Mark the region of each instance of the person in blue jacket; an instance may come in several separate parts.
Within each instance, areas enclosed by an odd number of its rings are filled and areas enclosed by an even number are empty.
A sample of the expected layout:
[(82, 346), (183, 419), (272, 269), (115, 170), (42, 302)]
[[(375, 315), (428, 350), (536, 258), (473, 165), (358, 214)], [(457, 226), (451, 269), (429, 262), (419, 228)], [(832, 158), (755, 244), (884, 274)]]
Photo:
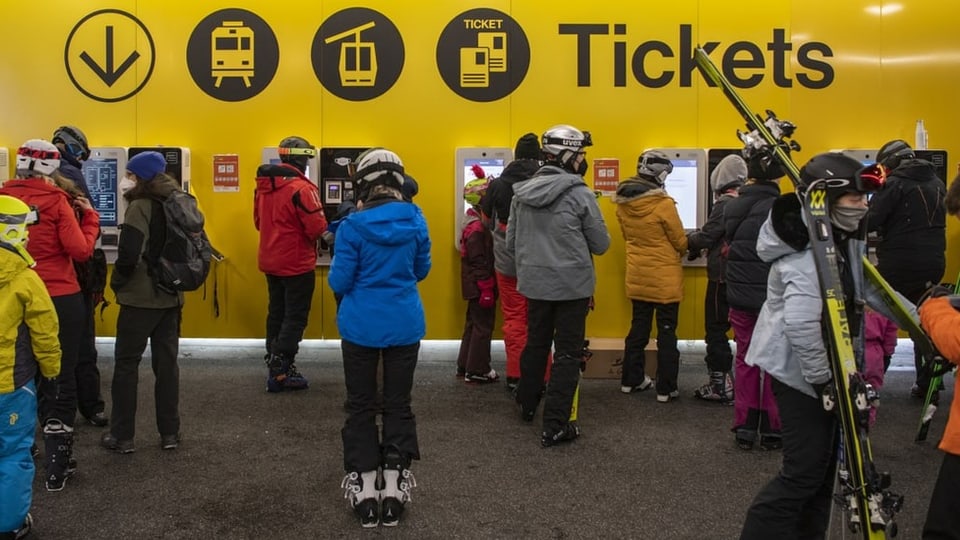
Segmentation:
[[(411, 406), (411, 391), (421, 340), (425, 334), (425, 316), (417, 284), (426, 277), (431, 267), (430, 240), (426, 222), (419, 207), (404, 200), (402, 190), (405, 179), (402, 162), (394, 152), (376, 147), (359, 156), (353, 177), (359, 209), (342, 220), (336, 232), (336, 249), (327, 279), (334, 294), (341, 296), (337, 319), (341, 342), (347, 397), (346, 409), (348, 416), (342, 431), (346, 475), (342, 483), (345, 495), (364, 528), (397, 525), (415, 482), (410, 470), (411, 461), (420, 458), (415, 419)], [(377, 428), (378, 364), (382, 357), (382, 433)]]

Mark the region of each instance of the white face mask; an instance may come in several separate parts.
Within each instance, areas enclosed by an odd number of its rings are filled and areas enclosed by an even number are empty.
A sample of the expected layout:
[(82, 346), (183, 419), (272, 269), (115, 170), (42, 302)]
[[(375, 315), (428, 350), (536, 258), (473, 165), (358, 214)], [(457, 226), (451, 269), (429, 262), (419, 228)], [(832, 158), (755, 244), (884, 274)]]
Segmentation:
[(840, 229), (852, 233), (858, 230), (860, 222), (866, 214), (868, 209), (867, 207), (858, 207), (834, 206), (831, 210), (830, 217), (833, 224)]
[(127, 193), (131, 189), (136, 186), (136, 181), (128, 177), (124, 177), (119, 184), (119, 189), (121, 196)]

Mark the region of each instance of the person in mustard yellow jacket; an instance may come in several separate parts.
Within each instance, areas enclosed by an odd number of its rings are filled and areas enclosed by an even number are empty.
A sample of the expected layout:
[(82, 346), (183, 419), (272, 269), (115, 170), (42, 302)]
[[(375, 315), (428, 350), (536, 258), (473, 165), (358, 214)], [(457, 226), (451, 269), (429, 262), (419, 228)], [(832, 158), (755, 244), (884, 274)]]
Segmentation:
[(679, 397), (677, 382), (679, 363), (676, 332), (679, 307), (683, 292), (681, 257), (687, 250), (687, 238), (674, 201), (664, 190), (664, 183), (673, 168), (672, 161), (660, 151), (648, 150), (641, 154), (638, 161), (637, 175), (621, 182), (613, 200), (618, 205), (616, 212), (626, 245), (626, 293), (632, 303), (632, 321), (630, 331), (626, 338), (620, 391), (628, 394), (650, 388), (654, 383), (644, 372), (644, 349), (648, 343), (654, 314), (657, 322), (657, 366), (656, 389), (658, 402), (665, 403)]
[[(0, 195), (0, 494), (0, 538), (22, 538), (28, 534), (32, 521), (29, 514), (35, 468), (31, 452), (37, 421), (37, 404), (35, 379), (38, 368), (44, 380), (59, 376), (61, 351), (58, 335), (59, 323), (53, 303), (44, 283), (31, 267), (35, 263), (25, 248), (27, 233), (26, 228), (36, 215), (26, 204), (14, 197)], [(29, 338), (18, 341), (18, 334)]]

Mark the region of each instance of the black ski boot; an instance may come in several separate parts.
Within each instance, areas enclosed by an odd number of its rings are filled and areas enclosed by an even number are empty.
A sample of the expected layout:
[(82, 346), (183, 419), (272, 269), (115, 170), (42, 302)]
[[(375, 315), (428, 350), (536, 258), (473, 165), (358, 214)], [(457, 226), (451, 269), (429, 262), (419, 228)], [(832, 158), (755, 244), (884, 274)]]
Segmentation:
[(73, 435), (73, 428), (64, 424), (59, 419), (48, 419), (43, 429), (43, 436), (45, 444), (45, 463), (46, 475), (45, 484), (47, 491), (61, 491), (64, 487), (67, 480), (76, 470), (76, 462), (72, 457)]
[(782, 437), (780, 431), (771, 429), (767, 411), (760, 411), (759, 416), (760, 420), (759, 427), (759, 445), (762, 450), (778, 450), (782, 448)]
[(273, 393), (282, 392), (286, 390), (300, 390), (308, 388), (308, 381), (297, 369), (292, 358), (278, 354), (269, 354), (265, 358), (268, 369), (267, 391)]
[(735, 442), (740, 449), (748, 451), (752, 450), (758, 438), (758, 428), (760, 421), (760, 412), (758, 409), (750, 408), (745, 421), (742, 425), (735, 426), (732, 430), (735, 434)]
[(396, 450), (387, 450), (383, 457), (382, 478), (380, 496), (380, 523), (387, 528), (398, 525), (406, 503), (411, 500), (410, 491), (417, 485), (414, 477), (409, 468), (409, 460), (405, 460)]
[(578, 438), (581, 433), (578, 425), (576, 421), (563, 423), (560, 428), (556, 430), (546, 430), (542, 432), (541, 446), (545, 448), (557, 445), (566, 442), (570, 442)]

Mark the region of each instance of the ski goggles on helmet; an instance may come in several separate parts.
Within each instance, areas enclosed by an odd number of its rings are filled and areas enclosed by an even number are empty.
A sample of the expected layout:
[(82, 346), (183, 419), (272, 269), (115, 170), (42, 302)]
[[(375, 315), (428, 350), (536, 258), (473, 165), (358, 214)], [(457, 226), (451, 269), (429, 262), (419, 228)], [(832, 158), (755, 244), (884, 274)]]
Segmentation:
[(856, 172), (854, 179), (855, 184), (858, 191), (869, 193), (879, 191), (885, 184), (887, 177), (887, 168), (879, 163), (873, 163), (863, 167)]
[(277, 149), (280, 156), (305, 156), (312, 157), (316, 156), (316, 150), (313, 148), (300, 148), (280, 147)]

